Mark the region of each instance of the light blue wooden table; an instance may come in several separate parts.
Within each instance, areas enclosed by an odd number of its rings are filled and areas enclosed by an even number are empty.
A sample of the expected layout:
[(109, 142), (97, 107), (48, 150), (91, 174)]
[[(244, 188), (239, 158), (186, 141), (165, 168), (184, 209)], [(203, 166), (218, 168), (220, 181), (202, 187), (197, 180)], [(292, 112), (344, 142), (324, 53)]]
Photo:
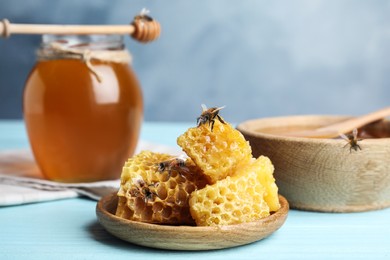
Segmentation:
[[(0, 259), (120, 259), (135, 260), (158, 259), (243, 259), (247, 260), (256, 259), (390, 259), (390, 209), (360, 213), (334, 214), (290, 210), (288, 218), (284, 226), (271, 236), (261, 241), (249, 245), (222, 250), (195, 252), (188, 252), (157, 250), (133, 245), (122, 241), (112, 236), (103, 229), (97, 221), (95, 214), (96, 201), (81, 198), (0, 208)], [(192, 124), (186, 123), (144, 123), (141, 138), (144, 140), (172, 146), (176, 145), (176, 137), (185, 131)], [(22, 121), (0, 121), (0, 149), (27, 148), (28, 142)]]

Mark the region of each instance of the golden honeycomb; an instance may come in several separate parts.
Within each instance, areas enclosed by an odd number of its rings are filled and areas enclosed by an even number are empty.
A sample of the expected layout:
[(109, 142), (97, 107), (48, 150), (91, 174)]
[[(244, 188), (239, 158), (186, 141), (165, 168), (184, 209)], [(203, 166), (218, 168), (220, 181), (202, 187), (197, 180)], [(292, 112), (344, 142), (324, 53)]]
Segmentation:
[(210, 183), (214, 183), (232, 174), (239, 163), (243, 163), (249, 161), (252, 157), (251, 152), (251, 148), (249, 144), (244, 138), (242, 134), (228, 123), (223, 124), (216, 118), (212, 131), (209, 124), (203, 124), (197, 127), (188, 129), (185, 133), (178, 137), (177, 142), (178, 144), (189, 157), (194, 161), (197, 166), (201, 168), (205, 175), (208, 176)]
[(211, 185), (207, 185), (205, 188), (194, 191), (191, 195), (189, 203), (191, 215), (199, 226), (222, 225), (226, 225), (254, 221), (269, 215), (271, 211), (277, 210), (280, 207), (278, 198), (277, 189), (272, 176), (274, 167), (268, 157), (260, 156), (257, 160), (253, 159), (249, 162), (241, 165), (236, 169), (234, 175), (230, 176)]
[(118, 203), (116, 215), (123, 218), (131, 220), (152, 223), (176, 225), (194, 225), (195, 223), (190, 214), (189, 209), (189, 197), (192, 192), (197, 189), (203, 188), (207, 182), (205, 177), (197, 166), (189, 159), (186, 160), (185, 168), (173, 168), (159, 169), (159, 163), (171, 160), (174, 156), (166, 154), (156, 153), (148, 151), (144, 151), (129, 159), (124, 165), (121, 176), (121, 185), (118, 194)]
[(274, 167), (271, 161), (268, 157), (262, 156), (260, 156), (255, 162), (255, 167), (257, 167), (260, 172), (258, 174), (258, 179), (262, 184), (265, 188), (264, 200), (265, 200), (269, 207), (270, 212), (275, 212), (280, 208), (280, 204), (278, 194), (278, 188), (275, 182), (275, 178), (273, 177)]
[(121, 179), (121, 186), (118, 192), (118, 204), (116, 215), (127, 219), (151, 223), (178, 225), (197, 225), (202, 226), (235, 224), (253, 221), (266, 217), (280, 208), (278, 191), (273, 174), (274, 168), (270, 159), (261, 155), (258, 159), (252, 158), (251, 147), (240, 132), (234, 128), (216, 113), (215, 108), (208, 110), (204, 108), (202, 114), (198, 119), (198, 126), (190, 129), (177, 138), (177, 143), (190, 158), (184, 159), (165, 154), (144, 151), (128, 160), (123, 168)]

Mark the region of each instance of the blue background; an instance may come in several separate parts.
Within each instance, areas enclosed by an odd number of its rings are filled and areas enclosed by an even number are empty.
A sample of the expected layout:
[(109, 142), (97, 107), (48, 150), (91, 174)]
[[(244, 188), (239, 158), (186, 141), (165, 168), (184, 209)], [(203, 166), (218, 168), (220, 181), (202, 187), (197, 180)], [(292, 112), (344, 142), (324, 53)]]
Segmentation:
[[(363, 114), (390, 104), (390, 1), (375, 0), (371, 1), (280, 0), (272, 1), (246, 0), (241, 1), (225, 0), (169, 0), (165, 1), (127, 0), (93, 0), (88, 1), (66, 0), (57, 1), (43, 0), (0, 0), (0, 19), (6, 18), (15, 23), (102, 24), (127, 24), (144, 6), (151, 10), (150, 15), (161, 22), (163, 30), (161, 38), (156, 42), (146, 45), (141, 45), (128, 38), (126, 43), (133, 56), (133, 66), (143, 87), (145, 106), (145, 120), (195, 121), (201, 110), (200, 103), (210, 106), (227, 106), (222, 113), (227, 121), (238, 122), (252, 118), (296, 114)], [(39, 45), (40, 37), (15, 35), (6, 40), (0, 38), (0, 118), (22, 118), (21, 100), (24, 82), (34, 62), (34, 51)]]

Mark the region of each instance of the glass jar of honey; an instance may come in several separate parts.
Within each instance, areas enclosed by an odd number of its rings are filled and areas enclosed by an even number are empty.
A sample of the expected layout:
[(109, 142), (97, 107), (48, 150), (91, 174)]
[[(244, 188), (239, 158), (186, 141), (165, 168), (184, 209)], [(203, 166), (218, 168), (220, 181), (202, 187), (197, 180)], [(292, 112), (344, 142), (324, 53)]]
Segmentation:
[(30, 143), (35, 159), (43, 174), (48, 179), (61, 182), (90, 182), (94, 181), (116, 179), (120, 177), (122, 168), (127, 158), (133, 154), (138, 140), (141, 123), (143, 116), (143, 103), (141, 90), (135, 74), (129, 66), (130, 56), (124, 47), (123, 37), (118, 35), (57, 36), (53, 35), (44, 35), (41, 46), (37, 53), (37, 61), (26, 82), (23, 98), (23, 110), (26, 127)]

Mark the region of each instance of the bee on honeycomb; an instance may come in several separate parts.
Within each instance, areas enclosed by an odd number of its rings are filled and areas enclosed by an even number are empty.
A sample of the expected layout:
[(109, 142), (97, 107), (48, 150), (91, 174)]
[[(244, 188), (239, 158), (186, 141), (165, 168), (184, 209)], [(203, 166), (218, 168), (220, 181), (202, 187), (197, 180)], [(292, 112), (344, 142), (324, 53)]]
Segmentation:
[(207, 105), (202, 104), (202, 111), (201, 115), (197, 118), (197, 126), (208, 123), (210, 126), (211, 131), (213, 131), (213, 127), (216, 119), (218, 119), (221, 123), (225, 124), (224, 120), (222, 118), (219, 114), (219, 111), (225, 107), (226, 106), (220, 107), (213, 107), (208, 109), (206, 106)]
[(252, 159), (250, 163), (242, 164), (233, 175), (226, 178), (204, 188), (194, 191), (191, 195), (189, 203), (192, 216), (195, 220), (197, 225), (202, 226), (223, 225), (227, 225), (253, 221), (269, 216), (271, 211), (277, 211), (280, 207), (278, 196), (278, 191), (273, 179), (272, 174), (274, 169), (272, 163), (267, 157), (261, 156), (257, 160)]
[(152, 200), (154, 197), (159, 195), (150, 187), (157, 187), (159, 184), (160, 183), (146, 184), (143, 179), (139, 176), (138, 178), (133, 178), (133, 185), (129, 192), (129, 194), (133, 197), (140, 197), (144, 199), (144, 200), (146, 204), (148, 200)]
[(158, 167), (158, 171), (161, 172), (168, 171), (168, 175), (170, 176), (171, 171), (175, 169), (177, 170), (177, 172), (183, 176), (185, 176), (183, 174), (184, 172), (189, 173), (189, 170), (187, 166), (186, 165), (186, 160), (183, 155), (178, 157), (175, 157), (170, 159), (166, 161), (159, 162)]
[(160, 163), (171, 160), (173, 157), (167, 154), (155, 153), (148, 151), (144, 151), (129, 159), (124, 165), (121, 176), (121, 184), (118, 193), (118, 203), (116, 215), (123, 218), (131, 220), (152, 223), (176, 225), (194, 225), (195, 223), (190, 214), (188, 201), (190, 195), (194, 190), (202, 188), (207, 184), (206, 178), (198, 167), (189, 159), (185, 160), (186, 171), (180, 172), (181, 167), (170, 167), (161, 170)]
[(178, 137), (177, 142), (184, 152), (194, 161), (197, 166), (201, 168), (204, 173), (208, 178), (210, 183), (214, 183), (232, 174), (238, 164), (248, 162), (252, 157), (252, 153), (250, 145), (239, 131), (235, 129), (228, 123), (222, 120), (215, 120), (212, 129), (206, 124), (201, 124), (197, 127), (190, 128), (185, 133)]

